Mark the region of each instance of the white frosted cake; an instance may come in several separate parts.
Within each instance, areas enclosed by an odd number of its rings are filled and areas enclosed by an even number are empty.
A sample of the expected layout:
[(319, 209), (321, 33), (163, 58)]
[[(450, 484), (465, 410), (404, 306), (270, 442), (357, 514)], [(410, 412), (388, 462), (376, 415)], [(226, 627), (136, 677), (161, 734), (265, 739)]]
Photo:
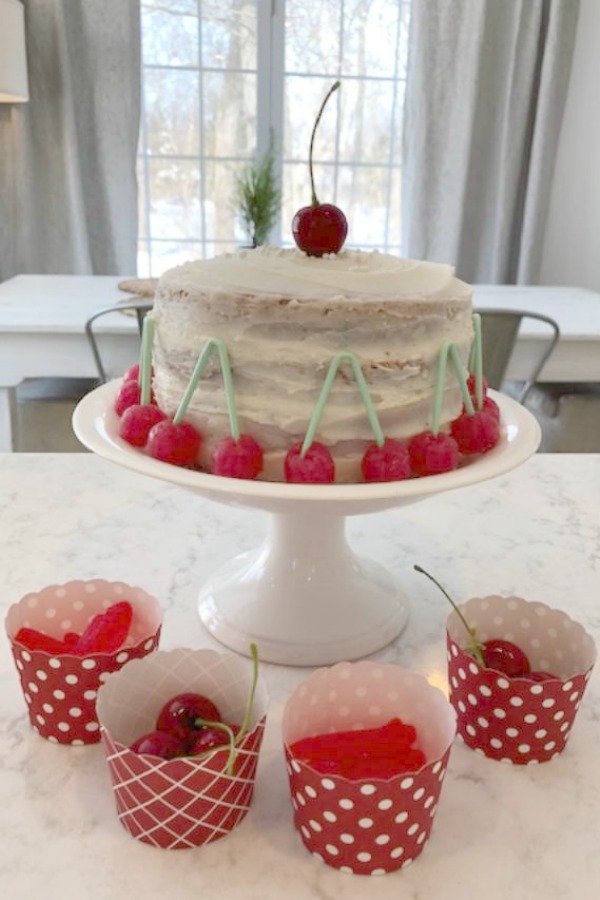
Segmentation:
[[(283, 481), (283, 459), (292, 445), (303, 440), (333, 357), (347, 350), (357, 357), (385, 437), (408, 438), (431, 427), (440, 351), (445, 342), (455, 343), (465, 368), (473, 336), (471, 287), (456, 278), (452, 266), (403, 259), (374, 251), (345, 250), (329, 257), (310, 257), (296, 249), (262, 248), (191, 262), (168, 271), (158, 281), (154, 310), (153, 387), (159, 407), (170, 417), (176, 411), (203, 346), (211, 337), (222, 340), (230, 356), (234, 392), (241, 430), (256, 439), (265, 451), (262, 479)], [(336, 481), (360, 481), (360, 459), (374, 435), (350, 365), (342, 364), (335, 378), (315, 436), (330, 449), (335, 462)], [(230, 432), (222, 373), (216, 353), (194, 393), (185, 417), (203, 434), (199, 463), (209, 470), (212, 446)], [(460, 413), (462, 402), (457, 380), (449, 369), (446, 377), (440, 421), (447, 424)]]

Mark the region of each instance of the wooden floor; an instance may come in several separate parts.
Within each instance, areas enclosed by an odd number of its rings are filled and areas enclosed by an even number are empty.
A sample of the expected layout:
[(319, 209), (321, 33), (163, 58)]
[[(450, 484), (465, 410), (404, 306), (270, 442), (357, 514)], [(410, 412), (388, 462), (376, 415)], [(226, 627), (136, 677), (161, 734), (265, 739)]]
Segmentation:
[[(23, 383), (17, 390), (17, 412), (16, 451), (21, 452), (76, 452), (85, 450), (72, 432), (71, 423), (72, 412), (81, 396), (94, 387), (94, 382), (65, 379), (35, 379)], [(563, 394), (564, 386), (546, 390), (534, 389), (527, 401), (527, 406), (540, 422), (543, 436), (540, 452), (600, 452), (600, 386), (590, 387), (572, 386)], [(511, 393), (511, 386), (507, 386), (507, 393)]]

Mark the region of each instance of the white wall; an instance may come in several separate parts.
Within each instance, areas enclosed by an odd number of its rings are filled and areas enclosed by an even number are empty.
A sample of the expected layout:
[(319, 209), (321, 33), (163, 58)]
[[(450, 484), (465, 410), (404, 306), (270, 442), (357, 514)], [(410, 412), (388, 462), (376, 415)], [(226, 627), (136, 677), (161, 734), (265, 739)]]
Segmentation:
[(540, 283), (586, 287), (600, 292), (600, 0), (581, 0), (572, 71), (565, 109), (550, 200), (549, 216), (544, 242)]

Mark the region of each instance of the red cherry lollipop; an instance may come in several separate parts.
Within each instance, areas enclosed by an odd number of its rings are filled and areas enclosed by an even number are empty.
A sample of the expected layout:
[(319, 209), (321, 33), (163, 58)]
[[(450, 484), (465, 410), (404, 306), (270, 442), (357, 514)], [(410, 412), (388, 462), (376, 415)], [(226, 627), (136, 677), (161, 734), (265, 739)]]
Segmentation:
[(497, 444), (500, 437), (500, 429), (499, 416), (489, 408), (483, 408), (470, 416), (466, 411), (451, 423), (451, 434), (456, 441), (461, 452), (465, 455), (484, 453), (491, 449)]
[(327, 94), (320, 108), (312, 131), (309, 152), (309, 167), (312, 197), (311, 205), (301, 208), (294, 216), (292, 223), (292, 232), (297, 246), (310, 256), (320, 257), (328, 253), (338, 253), (346, 238), (348, 227), (346, 218), (342, 210), (332, 204), (320, 204), (315, 191), (313, 169), (313, 149), (316, 130), (326, 104), (331, 96), (340, 86), (340, 82), (336, 81)]
[(245, 479), (255, 479), (263, 469), (263, 451), (257, 441), (249, 435), (241, 434), (237, 440), (232, 436), (228, 436), (221, 440), (214, 448), (212, 458), (212, 474), (229, 477)]
[(302, 450), (302, 442), (296, 443), (287, 453), (284, 464), (285, 477), (287, 482), (296, 483), (333, 483), (335, 475), (335, 468), (333, 459), (327, 447), (319, 442), (314, 441), (303, 455)]
[(413, 437), (410, 441), (408, 447), (412, 469), (415, 474), (421, 476), (427, 476), (452, 471), (458, 467), (460, 456), (458, 446), (454, 438), (447, 434), (442, 432), (434, 435), (432, 431), (427, 431)]
[(365, 452), (361, 464), (361, 469), (363, 477), (366, 482), (385, 482), (407, 479), (411, 474), (411, 463), (407, 445), (401, 441), (388, 437), (380, 447), (377, 443), (372, 443)]

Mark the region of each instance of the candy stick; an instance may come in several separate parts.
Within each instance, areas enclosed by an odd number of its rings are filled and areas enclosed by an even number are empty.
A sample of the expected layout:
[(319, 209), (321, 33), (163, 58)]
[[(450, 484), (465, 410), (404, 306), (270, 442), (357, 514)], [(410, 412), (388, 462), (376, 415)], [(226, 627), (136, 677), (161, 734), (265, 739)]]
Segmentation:
[(150, 402), (151, 384), (152, 350), (154, 331), (154, 320), (147, 315), (143, 320), (142, 340), (140, 358), (140, 403), (147, 406)]
[(456, 344), (445, 342), (442, 346), (438, 360), (438, 369), (435, 392), (433, 416), (431, 430), (436, 437), (439, 432), (443, 397), (446, 375), (448, 354), (450, 356), (465, 406), (468, 415), (474, 415), (474, 410), (462, 369), (462, 365)]
[(461, 391), (462, 396), (466, 411), (468, 415), (473, 415), (475, 411), (465, 378), (462, 363), (458, 349), (455, 344), (451, 344), (449, 350), (450, 355), (459, 387)]
[(180, 424), (184, 417), (195, 390), (209, 362), (211, 356), (214, 351), (218, 352), (226, 399), (231, 434), (235, 441), (239, 439), (240, 432), (234, 393), (231, 367), (226, 346), (219, 338), (209, 338), (199, 355), (192, 374), (180, 403), (173, 419), (174, 424)]
[(344, 362), (348, 362), (351, 366), (369, 422), (374, 435), (375, 441), (379, 447), (383, 446), (385, 439), (373, 404), (371, 400), (365, 378), (357, 357), (351, 351), (344, 351), (336, 355), (331, 362), (316, 405), (313, 411), (301, 450), (299, 455), (304, 456), (313, 442), (315, 434), (324, 411), (328, 397), (340, 365)]
[(474, 355), (474, 365), (476, 396), (477, 408), (481, 409), (483, 405), (483, 374), (481, 318), (480, 314), (476, 313), (472, 316), (475, 336), (473, 345)]

